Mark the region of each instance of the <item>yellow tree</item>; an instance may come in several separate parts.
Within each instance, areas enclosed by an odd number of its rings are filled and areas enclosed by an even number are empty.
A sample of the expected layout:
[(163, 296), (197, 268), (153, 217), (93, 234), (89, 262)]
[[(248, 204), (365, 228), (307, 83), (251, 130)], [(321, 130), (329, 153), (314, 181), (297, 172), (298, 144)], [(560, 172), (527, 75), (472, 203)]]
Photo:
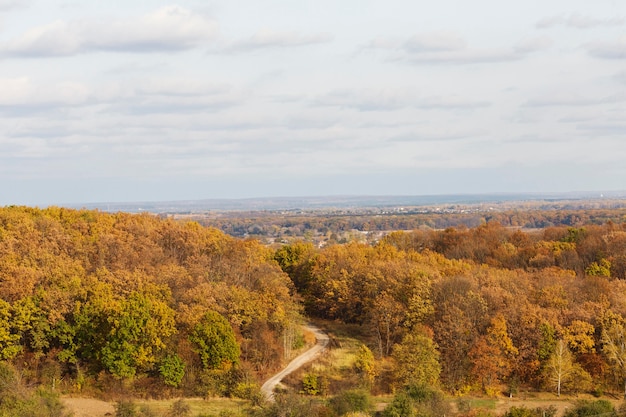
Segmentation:
[(556, 386), (557, 396), (560, 396), (562, 385), (569, 379), (572, 374), (574, 369), (572, 356), (567, 344), (564, 340), (560, 339), (556, 344), (554, 351), (547, 362), (545, 370), (548, 381), (552, 384)]

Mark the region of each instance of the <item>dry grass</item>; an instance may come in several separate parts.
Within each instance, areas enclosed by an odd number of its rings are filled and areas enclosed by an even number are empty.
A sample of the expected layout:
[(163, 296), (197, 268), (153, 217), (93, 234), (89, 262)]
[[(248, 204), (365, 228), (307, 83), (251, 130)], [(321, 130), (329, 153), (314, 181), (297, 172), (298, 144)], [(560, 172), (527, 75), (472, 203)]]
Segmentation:
[[(191, 407), (191, 416), (204, 415), (213, 415), (217, 416), (221, 411), (230, 411), (242, 416), (249, 407), (249, 401), (225, 398), (218, 398), (205, 400), (200, 398), (187, 398), (183, 400)], [(106, 402), (101, 400), (86, 398), (79, 398), (65, 397), (61, 399), (68, 409), (73, 412), (75, 417), (101, 417), (115, 415), (114, 402)], [(172, 405), (178, 399), (169, 399), (167, 400), (133, 400), (138, 409), (146, 406), (157, 415), (165, 415), (170, 409)]]

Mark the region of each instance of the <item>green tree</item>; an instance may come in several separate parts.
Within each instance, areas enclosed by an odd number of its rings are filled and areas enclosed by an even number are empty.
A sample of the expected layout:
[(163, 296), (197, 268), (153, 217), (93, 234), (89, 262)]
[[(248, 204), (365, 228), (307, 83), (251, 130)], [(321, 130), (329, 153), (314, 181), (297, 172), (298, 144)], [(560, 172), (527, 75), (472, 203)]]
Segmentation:
[(437, 385), (441, 369), (439, 363), (439, 354), (433, 341), (428, 337), (422, 334), (416, 333), (412, 333), (406, 335), (401, 343), (394, 346), (392, 356), (396, 363), (396, 367), (395, 374), (398, 381), (403, 385), (415, 384), (420, 385)]
[(159, 367), (159, 371), (163, 379), (165, 384), (175, 387), (179, 386), (184, 376), (185, 368), (185, 364), (181, 358), (176, 354), (171, 354), (164, 357), (161, 361)]
[(165, 303), (148, 294), (132, 292), (127, 299), (122, 300), (119, 315), (110, 317), (109, 322), (111, 329), (110, 333), (101, 352), (103, 365), (115, 376), (121, 378), (129, 378), (134, 376), (138, 370), (146, 370), (156, 362), (157, 353), (165, 347), (164, 340), (175, 333), (174, 311)]
[(9, 360), (14, 358), (21, 351), (21, 347), (19, 344), (20, 336), (12, 331), (12, 317), (10, 304), (0, 298), (0, 360)]
[(226, 367), (233, 364), (237, 364), (239, 360), (240, 350), (233, 331), (228, 321), (218, 313), (214, 311), (208, 311), (201, 320), (194, 328), (192, 332), (189, 336), (189, 340), (194, 344), (196, 353), (198, 353), (205, 369), (218, 369)]

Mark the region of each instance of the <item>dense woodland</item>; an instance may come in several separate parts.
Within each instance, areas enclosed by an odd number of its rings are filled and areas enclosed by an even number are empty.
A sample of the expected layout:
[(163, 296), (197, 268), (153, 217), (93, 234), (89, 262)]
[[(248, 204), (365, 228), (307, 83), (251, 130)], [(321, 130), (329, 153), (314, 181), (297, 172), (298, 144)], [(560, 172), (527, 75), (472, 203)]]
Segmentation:
[(214, 229), (203, 228), (197, 224), (162, 220), (150, 215), (113, 214), (52, 208), (44, 210), (21, 207), (0, 208), (0, 359), (13, 362), (25, 379), (68, 390), (94, 392), (121, 389), (141, 394), (162, 395), (169, 389), (188, 395), (230, 395), (261, 379), (279, 367), (292, 344), (301, 309), (293, 296), (291, 282), (273, 259), (273, 252), (255, 241), (236, 240)]
[(578, 228), (550, 228), (530, 234), (506, 229), (493, 222), (474, 229), (402, 233), (393, 233), (375, 246), (353, 243), (317, 249), (307, 243), (297, 243), (278, 249), (277, 259), (292, 278), (303, 299), (308, 314), (328, 319), (358, 323), (367, 328), (371, 336), (370, 347), (388, 368), (390, 378), (377, 378), (382, 392), (393, 385), (410, 383), (441, 384), (448, 392), (461, 393), (479, 389), (491, 394), (517, 390), (520, 386), (570, 392), (615, 390), (624, 392), (626, 373), (626, 284), (624, 270), (626, 251), (626, 225), (608, 224)]
[(153, 216), (53, 208), (8, 207), (0, 209), (0, 356), (9, 375), (20, 374), (20, 379), (65, 392), (108, 393), (123, 390), (139, 396), (226, 395), (258, 400), (258, 387), (265, 377), (282, 365), (302, 341), (297, 328), (303, 316), (357, 324), (364, 334), (362, 350), (351, 369), (359, 387), (373, 394), (411, 393), (411, 387), (436, 387), (449, 394), (483, 393), (487, 395), (517, 394), (520, 389), (560, 392), (626, 393), (626, 222), (551, 227), (531, 232), (509, 229), (492, 220), (475, 228), (466, 227), (391, 233), (375, 244), (356, 242), (318, 247), (303, 241), (277, 247), (265, 246), (255, 240), (240, 240), (194, 222), (178, 222)]

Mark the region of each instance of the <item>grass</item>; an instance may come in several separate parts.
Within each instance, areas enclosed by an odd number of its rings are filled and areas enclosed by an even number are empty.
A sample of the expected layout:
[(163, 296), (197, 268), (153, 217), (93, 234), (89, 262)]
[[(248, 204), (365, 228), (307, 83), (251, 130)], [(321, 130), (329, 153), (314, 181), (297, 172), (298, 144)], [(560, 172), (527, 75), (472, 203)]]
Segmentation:
[[(225, 398), (217, 398), (205, 400), (200, 398), (184, 398), (184, 402), (190, 406), (191, 410), (191, 416), (196, 416), (200, 414), (217, 416), (222, 411), (233, 412), (239, 415), (249, 408), (249, 402), (245, 400)], [(169, 411), (172, 405), (178, 399), (170, 399), (166, 400), (136, 400), (135, 403), (139, 408), (145, 406), (159, 415), (164, 415)]]
[(494, 399), (488, 399), (476, 398), (470, 400), (470, 407), (473, 409), (477, 408), (486, 409), (496, 409), (496, 400)]

